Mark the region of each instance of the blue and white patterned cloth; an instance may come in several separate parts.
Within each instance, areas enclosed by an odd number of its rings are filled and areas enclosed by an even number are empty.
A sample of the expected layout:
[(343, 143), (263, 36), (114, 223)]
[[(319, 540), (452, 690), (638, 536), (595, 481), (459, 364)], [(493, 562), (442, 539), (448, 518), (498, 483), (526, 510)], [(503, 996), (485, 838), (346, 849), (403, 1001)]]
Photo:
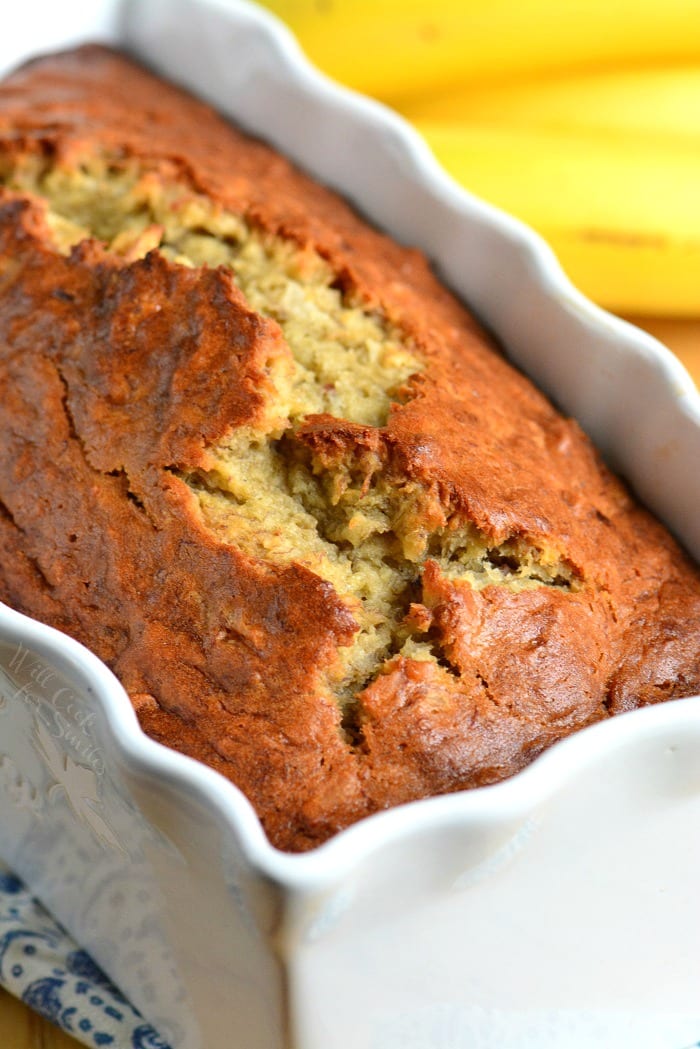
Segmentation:
[(21, 881), (0, 862), (0, 985), (86, 1046), (113, 1049), (169, 1049), (167, 1044), (118, 991), (85, 951), (78, 946), (31, 895)]

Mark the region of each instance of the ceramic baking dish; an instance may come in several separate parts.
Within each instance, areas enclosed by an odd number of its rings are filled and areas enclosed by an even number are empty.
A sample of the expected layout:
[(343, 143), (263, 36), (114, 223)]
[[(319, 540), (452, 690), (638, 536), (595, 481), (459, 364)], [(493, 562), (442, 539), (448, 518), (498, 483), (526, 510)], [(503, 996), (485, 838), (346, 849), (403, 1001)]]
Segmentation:
[[(700, 1036), (700, 903), (700, 697), (620, 716), (558, 744), (518, 776), (494, 787), (413, 803), (367, 819), (311, 853), (287, 856), (270, 847), (246, 798), (216, 773), (145, 738), (119, 683), (94, 656), (65, 636), (0, 606), (0, 852), (177, 1049), (592, 1049), (680, 1049)], [(419, 245), (506, 346), (511, 356), (585, 426), (608, 457), (697, 557), (700, 553), (700, 400), (682, 366), (654, 340), (596, 309), (569, 285), (546, 246), (522, 225), (467, 195), (440, 170), (423, 144), (400, 119), (377, 104), (336, 87), (307, 65), (287, 31), (253, 6), (232, 0), (146, 0), (41, 4), (25, 0), (2, 30), (1, 72), (36, 53), (95, 38), (118, 44), (211, 102), (353, 199), (365, 214), (403, 241)]]

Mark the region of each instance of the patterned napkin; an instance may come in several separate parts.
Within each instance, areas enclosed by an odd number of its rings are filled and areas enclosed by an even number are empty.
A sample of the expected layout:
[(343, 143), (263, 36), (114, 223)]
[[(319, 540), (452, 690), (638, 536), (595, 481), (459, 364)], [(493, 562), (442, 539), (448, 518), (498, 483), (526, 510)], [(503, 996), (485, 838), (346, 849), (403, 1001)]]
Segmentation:
[(21, 881), (0, 862), (0, 985), (86, 1046), (113, 1049), (169, 1049), (167, 1044), (118, 991), (85, 951), (78, 946), (31, 895)]

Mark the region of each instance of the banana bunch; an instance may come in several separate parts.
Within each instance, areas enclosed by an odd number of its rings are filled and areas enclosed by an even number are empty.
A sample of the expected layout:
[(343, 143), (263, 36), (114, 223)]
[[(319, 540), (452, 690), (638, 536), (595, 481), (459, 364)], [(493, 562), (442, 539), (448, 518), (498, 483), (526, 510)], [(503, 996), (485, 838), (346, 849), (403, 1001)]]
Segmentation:
[(503, 87), (416, 101), (404, 110), (426, 138), (445, 168), (471, 191), (525, 220), (549, 241), (574, 283), (595, 301), (617, 312), (643, 315), (700, 316), (700, 61), (697, 66), (604, 73), (522, 84), (517, 91)]
[(394, 105), (420, 130), (445, 168), (469, 190), (525, 220), (548, 239), (574, 283), (594, 300), (615, 311), (646, 315), (700, 316), (700, 0), (478, 0), (267, 0), (266, 5), (288, 22), (311, 58), (331, 76)]

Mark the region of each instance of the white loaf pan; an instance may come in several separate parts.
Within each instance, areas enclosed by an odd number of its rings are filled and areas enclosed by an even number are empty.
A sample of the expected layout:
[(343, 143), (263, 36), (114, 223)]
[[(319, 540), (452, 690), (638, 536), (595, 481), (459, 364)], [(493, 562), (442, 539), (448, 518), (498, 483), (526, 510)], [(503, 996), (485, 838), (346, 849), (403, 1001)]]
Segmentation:
[[(246, 798), (216, 773), (145, 738), (120, 685), (99, 661), (71, 639), (0, 606), (0, 853), (177, 1049), (679, 1049), (700, 1038), (700, 698), (671, 702), (590, 728), (551, 749), (527, 770), (501, 785), (411, 804), (367, 819), (306, 856), (281, 854), (269, 845)], [(365, 214), (403, 241), (419, 245), (506, 346), (513, 359), (583, 423), (612, 463), (700, 558), (700, 401), (684, 369), (654, 340), (596, 309), (569, 285), (545, 245), (523, 226), (473, 199), (447, 178), (409, 127), (380, 106), (336, 87), (307, 65), (287, 31), (251, 5), (231, 0), (146, 0), (44, 4), (24, 1), (2, 28), (0, 72), (39, 52), (96, 38), (119, 45), (193, 90), (355, 200)]]

